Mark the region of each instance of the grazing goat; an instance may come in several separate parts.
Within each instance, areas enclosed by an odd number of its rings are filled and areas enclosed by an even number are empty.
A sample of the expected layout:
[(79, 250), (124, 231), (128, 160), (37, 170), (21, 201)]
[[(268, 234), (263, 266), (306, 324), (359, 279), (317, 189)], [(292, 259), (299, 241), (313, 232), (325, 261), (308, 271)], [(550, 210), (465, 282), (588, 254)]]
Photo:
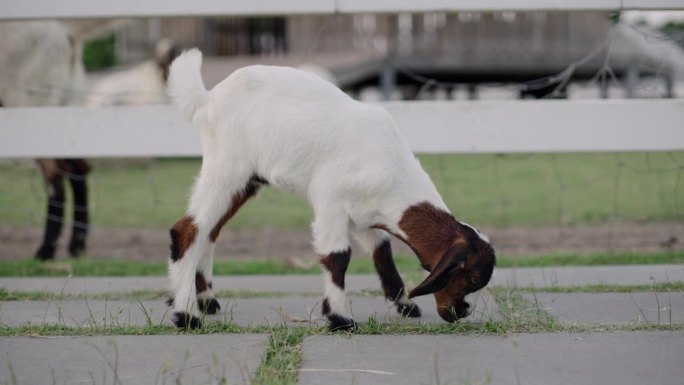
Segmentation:
[[(50, 21), (38, 21), (34, 22), (0, 22), (0, 107), (50, 106), (80, 104), (83, 87), (84, 71), (81, 59), (81, 39), (66, 24)], [(68, 247), (70, 255), (75, 257), (84, 252), (88, 226), (87, 191), (86, 176), (91, 168), (84, 159), (39, 159), (37, 162), (47, 185), (48, 197), (46, 222), (43, 240), (36, 254), (37, 259), (46, 260), (54, 258), (56, 243), (60, 235), (64, 217), (65, 195), (64, 178), (68, 179), (73, 191), (73, 226), (71, 240)], [(81, 28), (76, 32), (85, 32)]]
[[(333, 85), (314, 75), (286, 67), (253, 66), (240, 68), (210, 91), (205, 90), (200, 72), (202, 55), (196, 48), (183, 54), (171, 64), (168, 92), (183, 114), (199, 130), (203, 153), (201, 170), (193, 188), (187, 213), (172, 227), (169, 269), (175, 325), (182, 328), (199, 328), (201, 312), (214, 313), (220, 308), (212, 291), (212, 272), (213, 246), (222, 227), (250, 197), (254, 196), (264, 184), (305, 197), (313, 207), (315, 219), (312, 225), (313, 245), (322, 265), (325, 289), (322, 311), (332, 330), (352, 328), (356, 326), (345, 307), (345, 274), (350, 258), (350, 235), (355, 236), (364, 249), (371, 252), (386, 298), (394, 302), (400, 314), (416, 317), (421, 314), (411, 297), (434, 293), (439, 315), (449, 323), (469, 314), (465, 296), (484, 287), (490, 279), (495, 263), (494, 250), (485, 237), (469, 226), (454, 219), (431, 181), (398, 131), (395, 122), (384, 109), (354, 101)], [(389, 240), (390, 234), (402, 240), (415, 251), (423, 268), (430, 272), (429, 276), (408, 294), (393, 261)]]
[(169, 67), (172, 61), (177, 55), (177, 46), (169, 39), (160, 39), (156, 45), (154, 59), (146, 61), (131, 68), (106, 75), (93, 84), (90, 91), (88, 105), (94, 107), (121, 105), (138, 105), (167, 104), (169, 100), (166, 90)]

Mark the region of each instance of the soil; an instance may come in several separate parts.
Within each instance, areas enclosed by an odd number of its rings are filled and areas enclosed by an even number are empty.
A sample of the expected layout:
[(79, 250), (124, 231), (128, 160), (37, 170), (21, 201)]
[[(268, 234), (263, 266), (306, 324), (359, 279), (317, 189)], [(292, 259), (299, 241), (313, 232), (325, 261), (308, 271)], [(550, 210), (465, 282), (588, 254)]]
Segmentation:
[[(563, 252), (584, 254), (599, 252), (653, 252), (684, 249), (684, 223), (650, 223), (619, 223), (573, 227), (516, 228), (496, 229), (479, 229), (489, 236), (499, 255), (516, 256), (546, 254)], [(310, 233), (305, 230), (283, 230), (269, 229), (254, 231), (231, 231), (226, 227), (216, 243), (215, 259), (274, 259), (294, 263), (313, 261), (317, 258), (312, 251)], [(106, 259), (157, 261), (164, 261), (168, 258), (169, 242), (168, 231), (159, 229), (109, 228), (95, 228), (89, 233), (87, 259)], [(32, 257), (38, 246), (42, 236), (42, 228), (22, 228), (0, 227), (0, 260), (18, 260)], [(66, 247), (69, 235), (67, 230), (60, 241), (57, 259), (67, 258)], [(395, 254), (411, 254), (410, 250), (398, 241), (393, 244)], [(358, 248), (353, 248), (354, 255), (363, 255)]]

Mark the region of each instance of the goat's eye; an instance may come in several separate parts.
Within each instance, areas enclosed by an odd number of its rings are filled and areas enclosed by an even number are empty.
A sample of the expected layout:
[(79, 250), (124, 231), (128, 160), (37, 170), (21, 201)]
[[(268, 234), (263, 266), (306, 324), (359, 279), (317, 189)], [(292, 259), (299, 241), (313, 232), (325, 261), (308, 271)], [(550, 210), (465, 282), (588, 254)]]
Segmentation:
[(470, 279), (470, 281), (473, 286), (477, 286), (480, 282), (480, 280), (479, 276), (471, 276)]

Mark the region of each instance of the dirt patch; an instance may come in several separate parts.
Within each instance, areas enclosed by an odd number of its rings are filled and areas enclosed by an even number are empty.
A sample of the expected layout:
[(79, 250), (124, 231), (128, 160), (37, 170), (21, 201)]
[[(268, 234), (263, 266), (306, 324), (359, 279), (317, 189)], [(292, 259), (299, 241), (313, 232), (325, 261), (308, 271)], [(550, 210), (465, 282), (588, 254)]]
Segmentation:
[[(684, 249), (684, 223), (618, 223), (613, 224), (572, 227), (482, 229), (491, 239), (499, 255), (511, 256), (545, 254), (558, 252), (579, 253), (583, 254), (595, 252), (652, 252)], [(302, 230), (293, 231), (269, 229), (254, 231), (231, 231), (226, 227), (216, 243), (215, 259), (274, 259), (286, 261), (309, 260), (317, 259), (311, 248), (310, 231)], [(92, 229), (88, 244), (88, 259), (104, 259), (166, 261), (169, 253), (169, 236), (167, 230), (122, 228), (110, 229)], [(22, 228), (0, 227), (0, 260), (15, 260), (31, 258), (36, 250), (42, 237), (42, 228)], [(67, 258), (66, 248), (68, 231), (60, 242), (58, 258)], [(411, 254), (410, 250), (398, 241), (392, 244), (396, 253)], [(355, 255), (363, 255), (357, 247), (353, 249)]]

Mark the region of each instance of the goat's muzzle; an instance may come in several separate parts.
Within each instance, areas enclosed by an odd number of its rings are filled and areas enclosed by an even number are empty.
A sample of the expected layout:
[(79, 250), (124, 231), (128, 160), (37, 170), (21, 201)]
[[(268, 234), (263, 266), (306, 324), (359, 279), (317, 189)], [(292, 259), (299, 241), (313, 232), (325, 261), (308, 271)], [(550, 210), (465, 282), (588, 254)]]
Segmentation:
[(453, 323), (459, 319), (467, 317), (470, 314), (469, 309), (470, 305), (464, 301), (456, 301), (450, 306), (438, 306), (438, 313), (442, 319), (448, 322)]

